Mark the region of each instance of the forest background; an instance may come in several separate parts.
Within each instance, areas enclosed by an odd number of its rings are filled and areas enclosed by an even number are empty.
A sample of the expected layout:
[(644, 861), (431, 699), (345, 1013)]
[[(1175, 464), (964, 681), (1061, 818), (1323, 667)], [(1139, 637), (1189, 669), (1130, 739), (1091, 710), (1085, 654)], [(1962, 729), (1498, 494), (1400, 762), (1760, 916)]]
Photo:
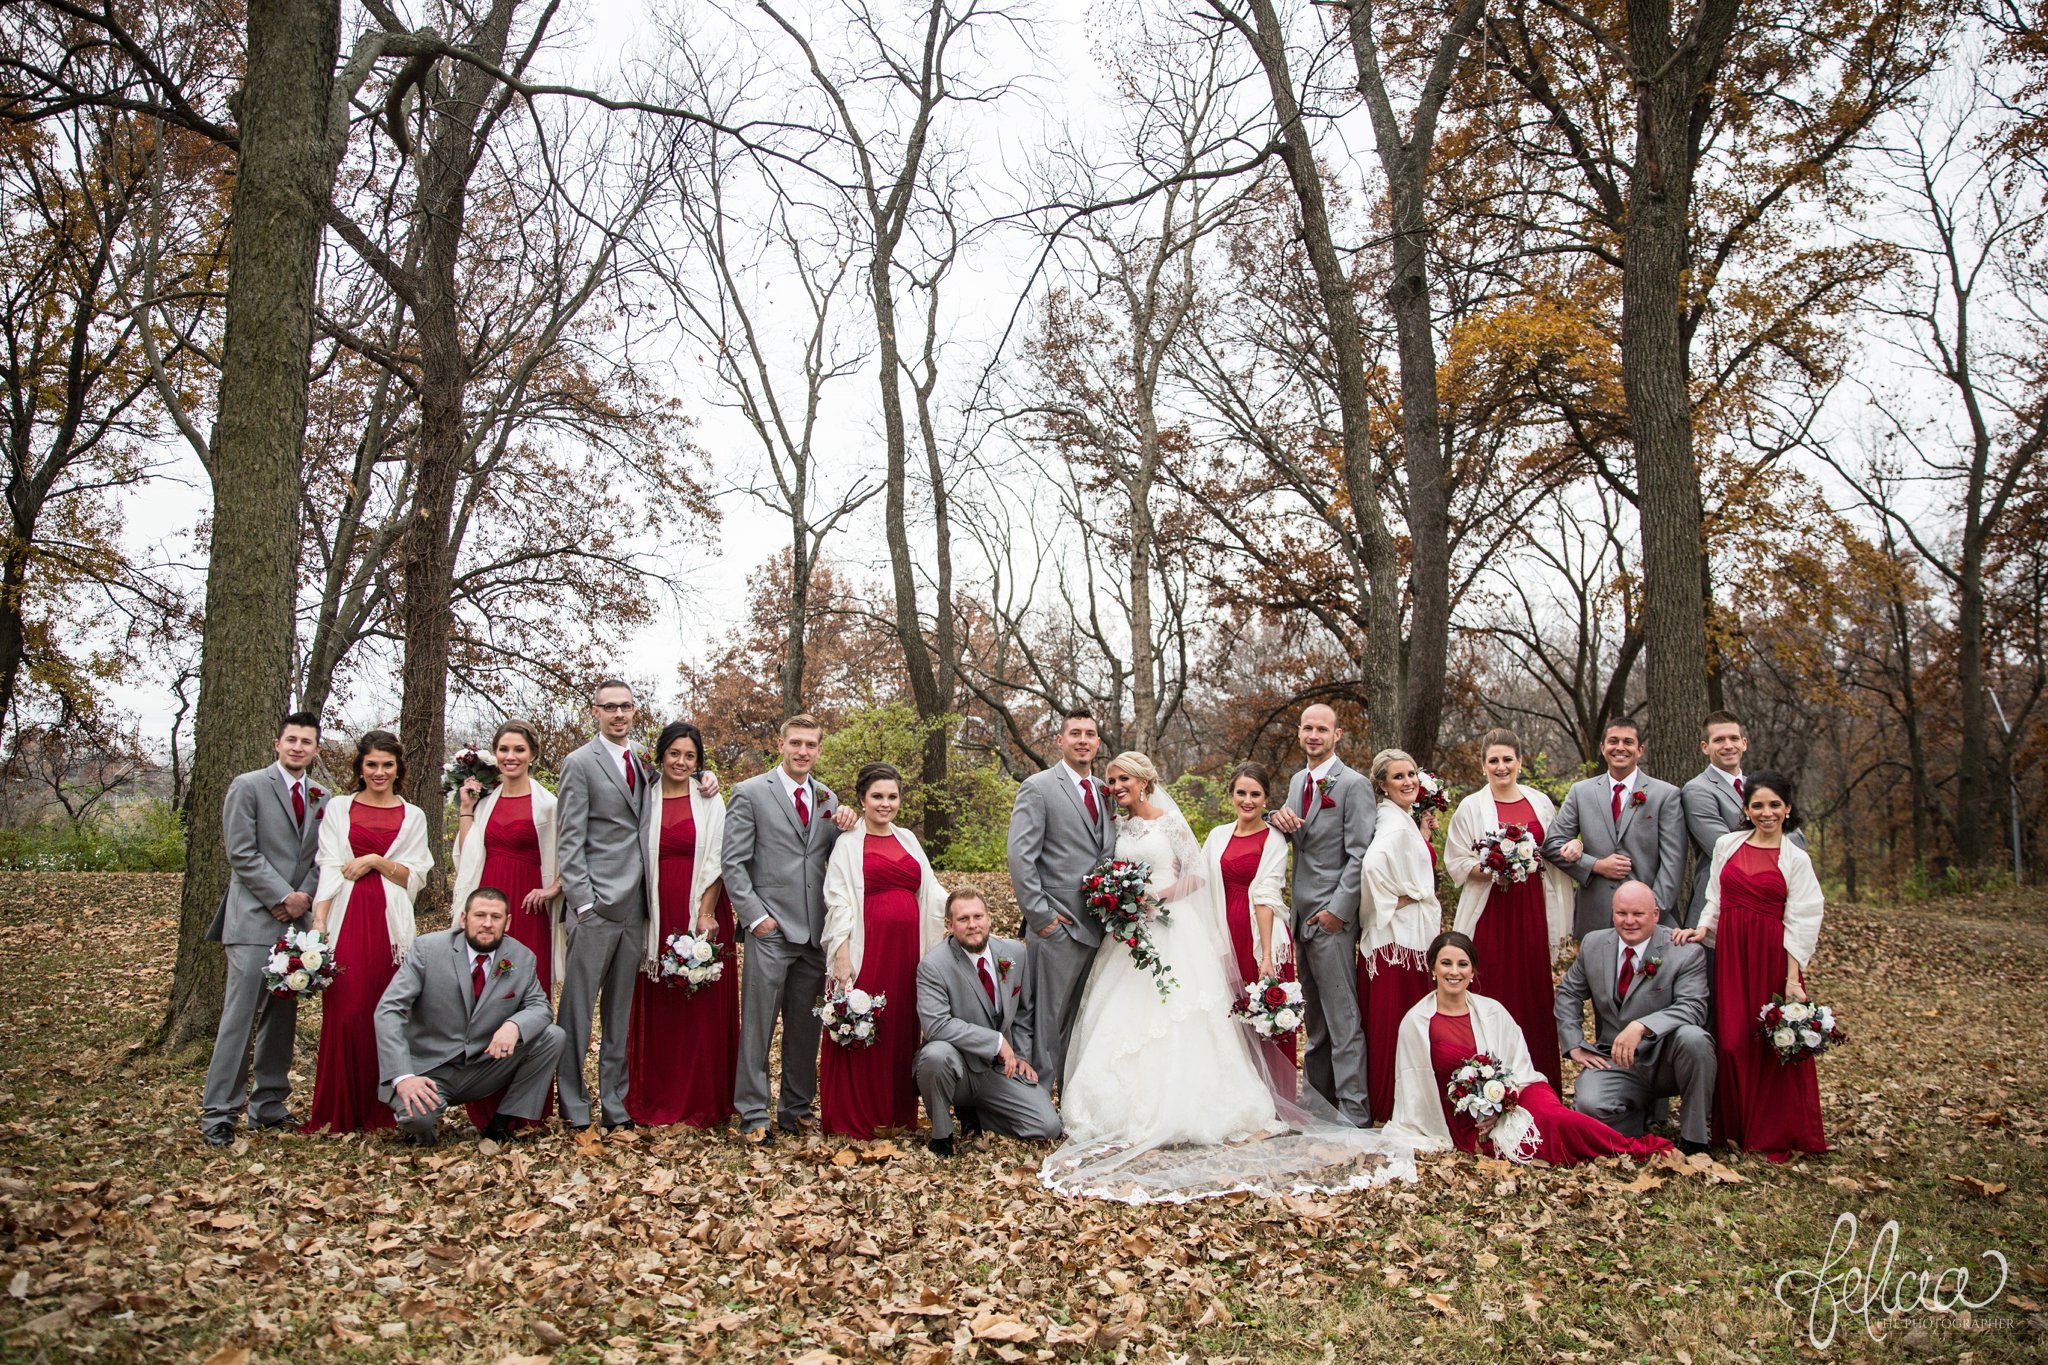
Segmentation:
[(763, 768), (781, 715), (809, 708), (827, 721), (826, 781), (880, 756), (914, 774), (909, 815), (946, 869), (996, 869), (1013, 785), (1047, 763), (1058, 710), (1091, 705), (1109, 748), (1152, 752), (1194, 809), (1218, 815), (1216, 780), (1243, 757), (1291, 765), (1293, 718), (1311, 700), (1337, 707), (1355, 760), (1397, 744), (1468, 789), (1485, 728), (1515, 726), (1552, 791), (1591, 766), (1607, 719), (1637, 717), (1659, 776), (1695, 773), (1699, 717), (1725, 706), (1748, 721), (1752, 763), (1794, 776), (1825, 878), (1850, 900), (2032, 880), (2043, 810), (2048, 569), (2048, 45), (2040, 0), (1340, 3), (661, 3), (624, 18), (543, 0), (393, 5), (381, 0), (12, 0), (0, 8), (0, 433), (8, 462), (0, 561), (0, 858), (13, 868), (186, 870), (168, 1042), (210, 1035), (219, 970), (198, 941), (225, 879), (217, 816), (226, 780), (265, 761), (277, 714), (303, 705), (327, 718), (330, 775), (362, 728), (401, 731), (413, 800), (439, 806), (442, 763), (509, 714), (534, 719), (554, 760), (585, 733), (589, 683), (622, 670), (644, 695), (647, 723), (693, 718), (728, 782)]

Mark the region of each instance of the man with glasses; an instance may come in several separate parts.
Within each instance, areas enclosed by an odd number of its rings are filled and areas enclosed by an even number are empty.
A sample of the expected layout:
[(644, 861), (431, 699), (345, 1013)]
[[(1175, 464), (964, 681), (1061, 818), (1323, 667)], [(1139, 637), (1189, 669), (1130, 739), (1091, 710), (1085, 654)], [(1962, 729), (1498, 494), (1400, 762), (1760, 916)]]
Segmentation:
[(628, 1029), (633, 991), (645, 937), (644, 857), (641, 828), (653, 772), (632, 751), (630, 739), (638, 712), (631, 686), (609, 677), (598, 684), (590, 707), (600, 733), (563, 760), (557, 793), (558, 857), (568, 941), (558, 1015), (565, 1042), (557, 1072), (562, 1116), (571, 1130), (589, 1128), (593, 1105), (583, 1076), (593, 1010), (602, 1005), (602, 1031), (599, 1072), (602, 1120), (607, 1130), (633, 1126), (626, 1110)]

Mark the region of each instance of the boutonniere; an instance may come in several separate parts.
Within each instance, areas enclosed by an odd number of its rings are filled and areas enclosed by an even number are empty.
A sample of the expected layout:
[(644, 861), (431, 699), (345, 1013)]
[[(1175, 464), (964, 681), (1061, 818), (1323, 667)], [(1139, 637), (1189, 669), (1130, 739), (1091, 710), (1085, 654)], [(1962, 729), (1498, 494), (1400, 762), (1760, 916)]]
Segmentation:
[(502, 957), (497, 961), (496, 968), (497, 974), (503, 974), (508, 973), (512, 970), (513, 966), (512, 960), (507, 957)]
[(997, 972), (999, 979), (1007, 982), (1014, 965), (1012, 960), (998, 957), (997, 962)]
[(1331, 794), (1333, 779), (1329, 777), (1323, 777), (1315, 780), (1315, 787), (1320, 799), (1320, 808), (1334, 808), (1335, 802)]
[(1662, 956), (1658, 955), (1649, 958), (1640, 969), (1639, 975), (1647, 979), (1655, 978), (1661, 968)]
[(325, 795), (325, 791), (316, 785), (308, 784), (307, 791), (309, 799), (316, 802), (322, 799)]
[(1647, 796), (1645, 792), (1641, 790), (1636, 790), (1631, 795), (1629, 804), (1634, 807), (1640, 807), (1647, 804)]

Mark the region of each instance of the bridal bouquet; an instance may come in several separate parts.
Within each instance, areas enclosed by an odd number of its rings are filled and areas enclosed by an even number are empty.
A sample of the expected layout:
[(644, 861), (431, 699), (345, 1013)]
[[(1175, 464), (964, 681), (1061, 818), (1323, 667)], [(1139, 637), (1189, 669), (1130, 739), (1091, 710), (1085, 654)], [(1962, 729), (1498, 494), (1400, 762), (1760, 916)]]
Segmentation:
[(1774, 1051), (1781, 1065), (1789, 1065), (1809, 1056), (1816, 1056), (1834, 1045), (1846, 1041), (1846, 1031), (1839, 1026), (1830, 1006), (1810, 1002), (1792, 1001), (1775, 994), (1759, 1013), (1758, 1032)]
[(1516, 823), (1506, 823), (1487, 831), (1475, 841), (1473, 847), (1479, 858), (1480, 868), (1497, 883), (1519, 884), (1536, 875), (1540, 868), (1537, 843), (1529, 827)]
[(681, 986), (691, 993), (722, 978), (725, 964), (718, 959), (718, 946), (707, 934), (678, 933), (667, 937), (655, 966), (654, 979), (665, 985)]
[(458, 752), (444, 765), (441, 787), (444, 794), (456, 793), (469, 778), (475, 777), (487, 792), (495, 787), (500, 779), (499, 770), (493, 758), (484, 754), (471, 744)]
[(1175, 983), (1153, 941), (1150, 928), (1154, 920), (1165, 922), (1171, 913), (1149, 890), (1150, 865), (1142, 861), (1110, 857), (1101, 862), (1080, 884), (1085, 903), (1097, 914), (1106, 932), (1126, 946), (1136, 966), (1152, 975), (1162, 998), (1170, 992)]
[(1441, 777), (1430, 770), (1418, 769), (1419, 790), (1412, 812), (1418, 817), (1430, 811), (1449, 812), (1451, 789)]
[(1261, 1037), (1270, 1039), (1285, 1037), (1298, 1031), (1306, 1020), (1302, 988), (1298, 981), (1283, 981), (1277, 976), (1267, 976), (1252, 984), (1248, 990), (1246, 999), (1232, 1011), (1233, 1016), (1249, 1024)]
[(263, 987), (275, 997), (309, 996), (317, 994), (331, 985), (340, 969), (334, 960), (332, 945), (323, 932), (315, 930), (287, 930), (279, 939), (266, 963)]
[(856, 987), (840, 995), (827, 995), (819, 1000), (813, 1011), (822, 1023), (825, 1037), (844, 1048), (871, 1047), (877, 1039), (878, 1020), (886, 1004), (886, 994), (867, 992)]

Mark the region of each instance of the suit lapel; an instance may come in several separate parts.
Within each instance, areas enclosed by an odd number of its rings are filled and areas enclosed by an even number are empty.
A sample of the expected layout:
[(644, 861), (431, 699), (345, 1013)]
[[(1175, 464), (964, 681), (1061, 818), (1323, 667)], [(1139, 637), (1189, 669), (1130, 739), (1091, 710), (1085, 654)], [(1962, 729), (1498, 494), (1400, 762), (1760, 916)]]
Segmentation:
[(623, 764), (615, 763), (609, 748), (600, 737), (592, 740), (589, 746), (599, 767), (606, 772), (615, 788), (631, 807), (635, 805), (634, 793), (626, 788)]
[[(295, 830), (303, 830), (298, 823), (291, 799), (291, 784), (279, 767), (273, 765), (268, 771), (270, 783), (286, 818)], [(310, 799), (307, 804), (309, 815), (311, 810)]]
[[(1624, 794), (1620, 818), (1615, 823), (1615, 844), (1618, 849), (1625, 834), (1632, 822), (1636, 804), (1635, 797), (1643, 792), (1640, 778), (1636, 785)], [(1608, 813), (1612, 818), (1612, 798), (1611, 794), (1607, 798)], [(1611, 777), (1602, 780), (1610, 783), (1609, 791), (1611, 792)]]

